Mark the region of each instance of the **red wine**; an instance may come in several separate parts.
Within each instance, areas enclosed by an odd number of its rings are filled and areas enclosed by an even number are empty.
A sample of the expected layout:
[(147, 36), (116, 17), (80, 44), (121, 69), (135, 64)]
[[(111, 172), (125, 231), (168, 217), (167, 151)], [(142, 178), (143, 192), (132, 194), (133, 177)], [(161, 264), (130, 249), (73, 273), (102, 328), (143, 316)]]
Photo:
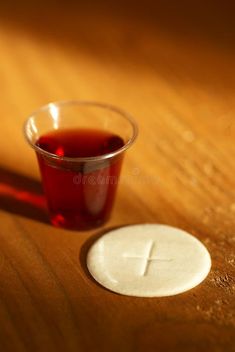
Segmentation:
[(87, 229), (104, 223), (109, 217), (112, 207), (115, 195), (123, 157), (123, 153), (100, 160), (82, 161), (71, 161), (65, 160), (61, 157), (79, 158), (77, 157), (95, 157), (114, 152), (124, 145), (123, 139), (117, 135), (111, 133), (104, 130), (88, 129), (59, 129), (41, 136), (35, 144), (42, 149), (62, 158), (52, 158), (37, 152), (43, 183), (45, 193), (47, 198), (48, 206), (52, 223), (57, 226), (62, 227), (78, 229)]

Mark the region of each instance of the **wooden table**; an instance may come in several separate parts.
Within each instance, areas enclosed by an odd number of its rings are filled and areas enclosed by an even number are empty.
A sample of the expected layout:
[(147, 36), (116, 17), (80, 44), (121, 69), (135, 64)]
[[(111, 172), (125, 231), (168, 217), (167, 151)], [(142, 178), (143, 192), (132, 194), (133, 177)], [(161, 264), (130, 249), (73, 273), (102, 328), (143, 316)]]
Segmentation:
[[(2, 352), (39, 351), (235, 351), (235, 142), (235, 93), (235, 34), (233, 22), (233, 4), (208, 1), (200, 5), (195, 1), (183, 1), (165, 5), (163, 1), (154, 2), (149, 0), (141, 5), (135, 2), (111, 4), (107, 2), (61, 3), (49, 1), (38, 4), (10, 0), (0, 6), (0, 81), (1, 85), (0, 192), (0, 347)], [(33, 151), (26, 145), (22, 133), (22, 125), (25, 118), (42, 104), (61, 99), (88, 99), (112, 103), (129, 111), (137, 120), (140, 130), (138, 141), (128, 153), (123, 171), (128, 181), (120, 186), (111, 221), (103, 228), (88, 232), (75, 232), (53, 228), (49, 224), (44, 210), (37, 165)], [(85, 263), (86, 253), (92, 242), (105, 230), (114, 226), (146, 222), (167, 224), (185, 229), (199, 238), (211, 253), (213, 264), (211, 272), (202, 284), (186, 293), (171, 297), (150, 299), (133, 298), (114, 294), (96, 284), (88, 274)], [(34, 194), (37, 206), (33, 206), (29, 201), (28, 194)]]

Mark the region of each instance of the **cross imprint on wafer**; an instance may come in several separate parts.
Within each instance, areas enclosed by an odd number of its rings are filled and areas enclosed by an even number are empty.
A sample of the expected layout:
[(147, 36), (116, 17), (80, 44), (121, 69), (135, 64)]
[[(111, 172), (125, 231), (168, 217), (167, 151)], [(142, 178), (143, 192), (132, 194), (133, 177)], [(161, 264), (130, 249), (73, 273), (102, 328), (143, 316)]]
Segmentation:
[(131, 255), (124, 253), (123, 256), (124, 258), (135, 259), (142, 259), (142, 263), (140, 271), (140, 276), (145, 276), (149, 273), (148, 272), (151, 262), (155, 261), (168, 262), (172, 261), (174, 259), (168, 258), (161, 258), (153, 256), (153, 254), (155, 247), (155, 243), (154, 241), (150, 241), (146, 246), (145, 254), (143, 255)]

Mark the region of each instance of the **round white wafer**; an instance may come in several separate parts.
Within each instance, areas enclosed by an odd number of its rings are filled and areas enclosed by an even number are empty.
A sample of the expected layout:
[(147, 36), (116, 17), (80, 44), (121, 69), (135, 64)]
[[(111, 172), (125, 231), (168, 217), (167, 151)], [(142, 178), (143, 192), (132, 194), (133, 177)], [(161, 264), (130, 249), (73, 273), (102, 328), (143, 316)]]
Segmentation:
[(211, 262), (210, 255), (204, 245), (197, 239), (193, 236), (182, 230), (165, 225), (149, 224), (143, 224), (139, 225), (127, 226), (109, 232), (97, 240), (89, 250), (87, 258), (87, 263), (88, 269), (95, 280), (105, 287), (112, 291), (125, 295), (144, 297), (158, 297), (169, 296), (181, 293), (193, 288), (203, 281), (209, 273), (211, 266)]

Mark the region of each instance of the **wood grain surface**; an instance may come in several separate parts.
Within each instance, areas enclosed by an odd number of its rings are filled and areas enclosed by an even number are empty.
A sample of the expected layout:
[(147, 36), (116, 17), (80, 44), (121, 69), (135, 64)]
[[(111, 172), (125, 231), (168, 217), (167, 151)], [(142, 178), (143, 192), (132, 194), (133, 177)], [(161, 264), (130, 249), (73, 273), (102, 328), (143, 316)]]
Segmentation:
[[(1, 86), (0, 197), (0, 348), (2, 352), (41, 351), (45, 352), (62, 351), (235, 351), (235, 122), (235, 45), (234, 6), (232, 2), (206, 1), (153, 2), (149, 0), (139, 3), (133, 1), (109, 2), (31, 2), (10, 0), (0, 4), (0, 80)], [(48, 223), (35, 155), (25, 142), (22, 133), (22, 123), (29, 114), (43, 104), (61, 99), (88, 99), (110, 103), (128, 110), (138, 122), (140, 131), (138, 141), (127, 154), (112, 218), (103, 228), (88, 232), (78, 232), (56, 229)], [(167, 224), (180, 227), (194, 234), (206, 245), (211, 254), (213, 263), (211, 273), (202, 284), (186, 293), (171, 297), (150, 299), (132, 298), (111, 293), (94, 282), (87, 272), (85, 261), (87, 251), (94, 240), (111, 227), (146, 222)]]

